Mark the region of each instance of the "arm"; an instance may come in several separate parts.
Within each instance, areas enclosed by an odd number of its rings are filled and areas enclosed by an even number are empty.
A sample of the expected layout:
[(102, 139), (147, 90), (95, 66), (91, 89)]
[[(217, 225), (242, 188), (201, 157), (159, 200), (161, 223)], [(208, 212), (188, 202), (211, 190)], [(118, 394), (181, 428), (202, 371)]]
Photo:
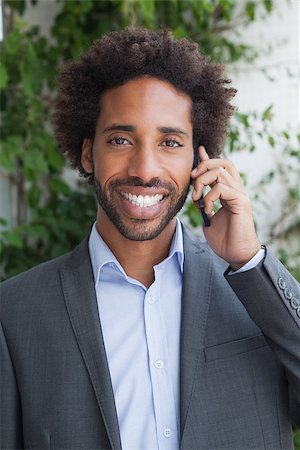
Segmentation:
[(229, 276), (230, 266), (226, 271), (224, 276), (246, 309), (252, 319), (262, 331), (272, 349), (284, 366), (289, 384), (292, 418), (300, 426), (300, 286), (280, 262), (266, 249), (266, 256), (257, 266), (250, 270)]
[[(211, 190), (204, 198), (205, 209), (210, 219), (211, 225), (203, 229), (205, 237), (213, 251), (231, 266), (225, 273), (225, 277), (253, 320), (263, 332), (271, 347), (285, 368), (290, 392), (290, 408), (295, 422), (300, 424), (300, 309), (297, 305), (300, 301), (300, 290), (299, 285), (279, 261), (267, 251), (264, 259), (253, 269), (229, 275), (231, 269), (237, 270), (247, 265), (260, 250), (261, 246), (256, 235), (252, 212), (251, 203), (245, 191), (239, 175), (233, 164), (226, 160), (220, 159), (210, 159), (204, 148), (199, 146), (200, 164), (192, 171), (191, 176), (194, 180), (194, 190), (192, 196), (195, 202), (201, 197), (205, 186), (210, 186)], [(220, 200), (222, 207), (214, 214), (213, 209), (215, 200)]]
[(21, 404), (13, 366), (1, 323), (0, 332), (1, 371), (0, 410), (0, 418), (1, 422), (0, 431), (0, 448), (4, 450), (12, 449), (15, 450), (24, 448), (22, 427)]

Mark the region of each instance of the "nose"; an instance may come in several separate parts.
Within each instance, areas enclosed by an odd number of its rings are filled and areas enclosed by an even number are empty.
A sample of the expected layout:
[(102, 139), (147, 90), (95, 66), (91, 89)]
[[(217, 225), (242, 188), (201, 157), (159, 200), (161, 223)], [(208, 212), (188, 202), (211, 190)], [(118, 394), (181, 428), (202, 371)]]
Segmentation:
[(128, 175), (132, 177), (137, 177), (141, 179), (146, 182), (153, 178), (161, 177), (163, 171), (161, 158), (159, 156), (159, 150), (151, 145), (140, 145), (132, 155), (128, 165)]

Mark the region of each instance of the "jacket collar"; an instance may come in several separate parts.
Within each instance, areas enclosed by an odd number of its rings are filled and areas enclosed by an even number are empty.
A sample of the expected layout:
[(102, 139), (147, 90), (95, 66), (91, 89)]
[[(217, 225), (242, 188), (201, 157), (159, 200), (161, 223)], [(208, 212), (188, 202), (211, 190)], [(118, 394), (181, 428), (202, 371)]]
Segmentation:
[(92, 268), (88, 250), (88, 239), (85, 239), (71, 254), (68, 263), (60, 269), (60, 274), (62, 287), (67, 310), (78, 345), (90, 377), (112, 449), (121, 449), (121, 443), (117, 416), (110, 376), (99, 317)]
[(184, 247), (185, 257), (183, 277), (182, 305), (181, 324), (180, 355), (180, 420), (181, 438), (182, 438), (189, 416), (189, 406), (191, 402), (195, 378), (201, 376), (202, 359), (204, 344), (204, 339), (207, 315), (210, 301), (212, 281), (212, 253), (207, 243), (201, 242), (184, 229)]

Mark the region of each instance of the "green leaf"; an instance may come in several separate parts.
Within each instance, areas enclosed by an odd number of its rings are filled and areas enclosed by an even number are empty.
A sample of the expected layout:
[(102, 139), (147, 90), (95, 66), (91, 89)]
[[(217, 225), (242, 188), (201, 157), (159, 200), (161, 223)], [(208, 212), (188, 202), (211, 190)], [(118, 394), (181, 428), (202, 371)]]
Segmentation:
[(27, 234), (33, 238), (38, 239), (42, 239), (46, 241), (48, 241), (50, 237), (50, 234), (48, 229), (42, 224), (29, 224), (31, 225), (26, 225), (24, 228), (24, 230)]
[(4, 50), (7, 55), (12, 56), (16, 55), (19, 51), (20, 47), (20, 43), (22, 42), (22, 38), (20, 33), (18, 29), (14, 29), (13, 31), (6, 36), (3, 45)]
[(7, 220), (1, 217), (0, 218), (0, 225), (2, 226), (6, 226), (7, 224)]
[(6, 69), (2, 62), (0, 60), (0, 90), (2, 90), (6, 87), (8, 80), (8, 74)]
[(290, 135), (287, 131), (283, 131), (282, 134), (285, 139), (288, 140), (290, 139)]
[(286, 250), (284, 249), (279, 249), (277, 253), (278, 253), (278, 257), (282, 264), (286, 264), (288, 259), (288, 254)]
[(22, 152), (22, 138), (17, 135), (11, 135), (6, 138), (0, 145), (0, 164), (5, 170), (10, 171), (14, 169), (16, 161), (16, 157)]
[(36, 208), (39, 204), (39, 203), (41, 196), (41, 190), (36, 186), (32, 186), (30, 190), (27, 192), (27, 196), (30, 208)]
[(32, 97), (33, 94), (37, 94), (41, 88), (43, 79), (42, 68), (41, 62), (39, 62), (34, 48), (31, 43), (27, 42), (27, 44), (24, 49), (24, 57), (22, 62), (20, 65), (20, 71), (23, 88), (24, 94), (28, 97)]
[(270, 121), (272, 120), (274, 116), (273, 109), (273, 105), (270, 105), (270, 106), (266, 108), (266, 109), (262, 114), (262, 120), (265, 121)]
[(35, 98), (31, 98), (30, 101), (27, 117), (29, 123), (34, 125), (34, 126), (41, 121), (44, 116), (46, 118), (47, 113), (46, 115), (45, 107), (39, 99)]
[(56, 147), (54, 147), (54, 143), (52, 138), (50, 136), (49, 139), (45, 140), (45, 143), (47, 143), (47, 158), (49, 165), (50, 166), (55, 170), (59, 171), (62, 167), (63, 163), (63, 160), (61, 155), (58, 151)]
[(144, 23), (149, 25), (152, 23), (154, 11), (154, 1), (152, 0), (146, 0), (138, 2), (139, 8), (139, 12), (141, 16), (141, 19), (146, 22)]
[(46, 160), (44, 156), (40, 150), (36, 148), (31, 148), (29, 152), (27, 148), (22, 155), (24, 163), (24, 167), (27, 169), (30, 169), (36, 172), (43, 173), (47, 173), (48, 171), (48, 165)]
[(247, 182), (247, 174), (243, 172), (239, 172), (239, 174), (243, 182), (243, 184), (246, 184)]
[(57, 194), (69, 194), (70, 190), (69, 186), (63, 181), (61, 179), (57, 178), (52, 178), (50, 181), (50, 186), (53, 192)]
[(11, 230), (7, 231), (3, 231), (2, 234), (2, 235), (7, 243), (12, 246), (21, 249), (23, 246), (23, 240), (21, 236), (18, 231), (13, 230), (9, 231)]
[(246, 3), (246, 9), (245, 7), (246, 14), (251, 22), (255, 20), (256, 4), (254, 1), (250, 1)]
[(0, 151), (0, 166), (4, 169), (9, 172), (13, 170), (14, 166), (14, 163), (10, 155), (8, 154), (6, 154), (2, 151)]
[(264, 5), (265, 8), (268, 13), (272, 12), (273, 8), (273, 0), (265, 0), (263, 1)]
[(272, 148), (273, 147), (274, 147), (276, 143), (275, 139), (271, 136), (269, 136), (268, 139), (268, 141)]
[(290, 188), (289, 190), (289, 194), (290, 198), (296, 201), (299, 201), (300, 199), (300, 189), (298, 188)]
[(29, 97), (32, 96), (33, 92), (33, 82), (31, 74), (31, 69), (26, 65), (22, 64), (20, 69), (23, 87), (23, 89), (25, 96)]
[(243, 124), (246, 129), (249, 128), (249, 115), (240, 113), (238, 113), (240, 112), (236, 113), (236, 117), (238, 121), (239, 122)]
[(202, 222), (202, 218), (200, 213), (198, 209), (196, 207), (194, 203), (194, 202), (191, 201), (185, 205), (184, 215), (186, 215), (192, 227), (200, 227)]
[(16, 10), (21, 16), (25, 11), (25, 0), (6, 0), (7, 3), (12, 9)]
[(300, 150), (291, 150), (289, 153), (290, 156), (300, 158)]

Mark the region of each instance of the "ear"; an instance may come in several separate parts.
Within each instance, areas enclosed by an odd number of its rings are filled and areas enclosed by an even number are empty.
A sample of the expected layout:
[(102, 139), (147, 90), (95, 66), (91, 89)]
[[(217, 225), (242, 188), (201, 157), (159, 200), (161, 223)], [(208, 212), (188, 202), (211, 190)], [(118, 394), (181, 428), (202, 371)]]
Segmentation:
[(92, 142), (89, 138), (84, 138), (82, 146), (81, 159), (81, 164), (84, 169), (87, 173), (93, 173), (93, 169), (92, 152)]

